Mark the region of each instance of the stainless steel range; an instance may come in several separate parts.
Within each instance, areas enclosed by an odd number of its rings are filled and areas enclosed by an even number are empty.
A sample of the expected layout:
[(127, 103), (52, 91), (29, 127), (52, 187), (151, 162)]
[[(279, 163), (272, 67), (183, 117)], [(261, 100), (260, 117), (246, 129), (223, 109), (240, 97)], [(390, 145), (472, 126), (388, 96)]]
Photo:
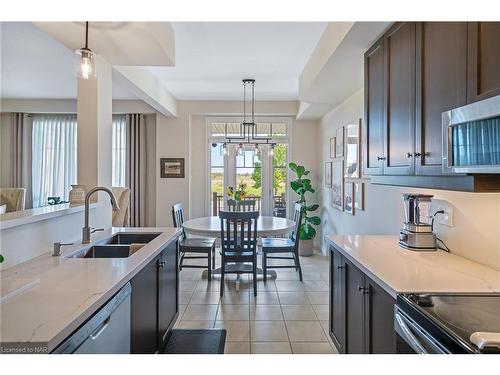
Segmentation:
[(398, 335), (398, 352), (405, 353), (500, 353), (500, 294), (409, 294), (398, 296), (395, 308), (395, 329)]

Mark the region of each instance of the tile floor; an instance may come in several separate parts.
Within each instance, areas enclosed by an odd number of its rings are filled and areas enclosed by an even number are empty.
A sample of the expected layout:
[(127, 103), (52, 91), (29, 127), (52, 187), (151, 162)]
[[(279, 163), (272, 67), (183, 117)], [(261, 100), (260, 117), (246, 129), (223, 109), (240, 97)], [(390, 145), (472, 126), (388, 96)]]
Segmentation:
[(224, 298), (219, 298), (220, 280), (217, 275), (211, 283), (202, 278), (202, 269), (183, 269), (180, 273), (180, 314), (175, 328), (225, 328), (227, 332), (225, 354), (331, 354), (337, 352), (328, 335), (328, 257), (316, 254), (311, 257), (301, 257), (304, 282), (299, 282), (298, 273), (291, 269), (277, 269), (277, 280), (270, 280), (265, 284), (259, 280), (257, 297), (253, 296), (251, 275), (243, 275), (240, 284), (240, 291), (236, 292), (235, 283), (236, 275), (226, 275)]

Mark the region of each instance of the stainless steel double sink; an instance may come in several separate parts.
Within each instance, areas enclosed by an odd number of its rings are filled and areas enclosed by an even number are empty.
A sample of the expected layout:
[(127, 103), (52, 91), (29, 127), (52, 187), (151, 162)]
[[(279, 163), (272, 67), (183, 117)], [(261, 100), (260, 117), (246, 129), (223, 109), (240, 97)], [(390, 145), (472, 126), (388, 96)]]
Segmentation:
[(94, 245), (84, 248), (65, 257), (68, 258), (127, 258), (132, 254), (131, 249), (132, 246), (136, 245), (140, 246), (140, 244), (145, 245), (161, 234), (159, 233), (118, 233), (111, 237), (111, 238), (96, 242)]

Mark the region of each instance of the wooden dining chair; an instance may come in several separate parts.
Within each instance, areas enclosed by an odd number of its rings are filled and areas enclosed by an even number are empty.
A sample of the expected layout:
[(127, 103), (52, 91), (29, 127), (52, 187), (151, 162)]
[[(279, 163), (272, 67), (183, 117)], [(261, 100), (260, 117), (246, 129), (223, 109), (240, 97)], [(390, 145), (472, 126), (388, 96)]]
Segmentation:
[(238, 202), (236, 200), (232, 199), (228, 199), (227, 203), (229, 211), (243, 211), (241, 212), (257, 211), (256, 204), (256, 200), (249, 199), (245, 199)]
[[(301, 204), (297, 203), (295, 205), (293, 220), (295, 223), (293, 232), (289, 238), (262, 238), (262, 248), (263, 278), (265, 283), (267, 280), (267, 269), (274, 268), (274, 269), (281, 268), (295, 268), (295, 270), (299, 272), (300, 281), (303, 281), (302, 272), (298, 251), (299, 243), (299, 235), (302, 218), (302, 208)], [(293, 265), (268, 265), (268, 259), (279, 259), (292, 260), (294, 261)], [(281, 254), (283, 253), (290, 253), (290, 256), (268, 256), (268, 254)]]
[(224, 282), (225, 274), (230, 273), (242, 274), (243, 273), (252, 273), (253, 279), (254, 296), (257, 296), (257, 220), (260, 214), (256, 211), (250, 212), (237, 212), (221, 211), (219, 215), (221, 223), (221, 277), (220, 296), (223, 296), (224, 290)]
[[(208, 280), (211, 281), (212, 277), (212, 271), (215, 266), (215, 246), (216, 240), (213, 238), (188, 238), (185, 233), (184, 229), (182, 229), (182, 233), (179, 242), (179, 251), (180, 255), (179, 270), (183, 268), (208, 268)], [(184, 221), (183, 203), (177, 203), (172, 208), (173, 223), (176, 228), (181, 228)], [(184, 265), (184, 259), (207, 259), (207, 266), (188, 264)], [(205, 254), (203, 255), (186, 255), (189, 253), (200, 254)]]

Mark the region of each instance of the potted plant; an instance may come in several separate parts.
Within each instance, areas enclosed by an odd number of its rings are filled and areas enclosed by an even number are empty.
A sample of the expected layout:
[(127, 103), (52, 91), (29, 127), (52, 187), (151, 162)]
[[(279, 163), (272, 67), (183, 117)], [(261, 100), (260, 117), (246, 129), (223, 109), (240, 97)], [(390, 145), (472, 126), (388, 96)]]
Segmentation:
[(306, 170), (304, 166), (293, 163), (289, 163), (289, 168), (296, 174), (296, 179), (290, 182), (290, 186), (294, 192), (298, 194), (300, 199), (296, 202), (302, 204), (302, 222), (300, 226), (299, 237), (299, 255), (304, 256), (311, 256), (313, 253), (313, 241), (316, 235), (316, 230), (314, 226), (317, 226), (321, 224), (321, 220), (319, 216), (308, 216), (319, 208), (318, 204), (307, 205), (306, 193), (314, 193), (315, 191), (311, 184), (311, 180), (303, 177), (308, 175), (310, 171)]
[(247, 194), (246, 191), (247, 186), (245, 183), (241, 182), (238, 186), (236, 190), (231, 186), (230, 185), (227, 189), (227, 196), (235, 201), (237, 208), (238, 210), (239, 208), (240, 202), (245, 198)]

